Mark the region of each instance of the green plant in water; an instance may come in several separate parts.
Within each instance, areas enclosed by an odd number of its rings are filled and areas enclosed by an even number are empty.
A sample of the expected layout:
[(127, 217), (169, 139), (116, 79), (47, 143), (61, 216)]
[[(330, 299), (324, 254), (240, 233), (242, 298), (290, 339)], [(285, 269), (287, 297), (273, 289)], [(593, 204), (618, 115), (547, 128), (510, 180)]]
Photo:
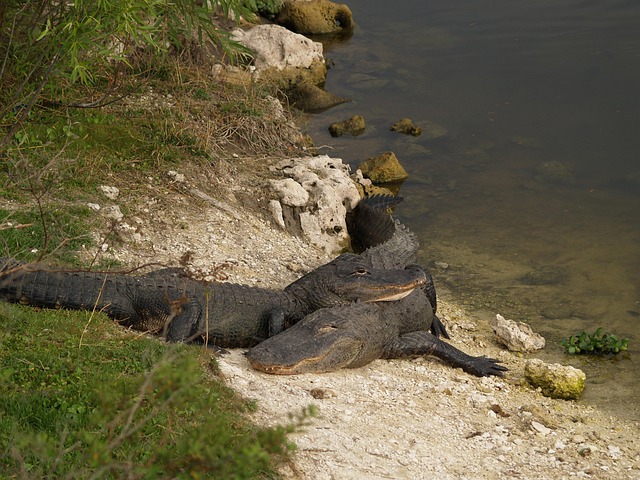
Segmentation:
[(565, 348), (566, 353), (571, 354), (616, 354), (622, 351), (627, 351), (629, 338), (623, 338), (619, 339), (616, 335), (605, 333), (603, 328), (599, 327), (592, 335), (584, 331), (566, 338), (561, 341), (561, 345)]

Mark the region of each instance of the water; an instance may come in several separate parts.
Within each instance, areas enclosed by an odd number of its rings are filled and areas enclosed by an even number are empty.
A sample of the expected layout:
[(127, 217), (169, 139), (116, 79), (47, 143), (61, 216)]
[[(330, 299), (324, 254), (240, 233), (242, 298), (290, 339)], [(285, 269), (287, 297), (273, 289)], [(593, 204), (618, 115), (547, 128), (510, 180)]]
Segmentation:
[[(518, 0), (436, 2), (420, 0), (398, 2), (353, 0), (348, 2), (358, 26), (350, 39), (327, 48), (326, 56), (334, 62), (325, 88), (333, 93), (355, 100), (312, 118), (308, 130), (318, 145), (331, 145), (324, 152), (353, 164), (385, 151), (394, 151), (411, 176), (399, 192), (407, 199), (395, 213), (421, 237), (423, 263), (431, 267), (442, 297), (465, 306), (476, 318), (487, 319), (497, 313), (529, 323), (547, 338), (548, 348), (539, 355), (543, 360), (575, 365), (586, 371), (589, 382), (582, 401), (597, 404), (623, 417), (640, 421), (640, 383), (634, 370), (640, 366), (640, 15), (640, 3), (621, 0)], [(564, 356), (559, 339), (582, 330), (594, 331), (598, 326), (631, 340), (629, 354), (606, 360)], [(417, 125), (435, 124), (446, 129), (448, 135), (437, 138), (410, 137), (388, 131), (390, 125), (403, 117), (411, 117)], [(326, 126), (357, 113), (364, 116), (368, 127), (363, 136), (331, 139)], [(537, 274), (535, 285), (525, 279)]]

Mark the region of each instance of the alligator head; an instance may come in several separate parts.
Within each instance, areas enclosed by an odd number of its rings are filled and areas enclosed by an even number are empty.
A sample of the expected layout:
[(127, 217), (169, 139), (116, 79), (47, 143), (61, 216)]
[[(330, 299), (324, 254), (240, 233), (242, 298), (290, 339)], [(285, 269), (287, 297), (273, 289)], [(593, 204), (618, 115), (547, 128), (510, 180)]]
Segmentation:
[(316, 309), (346, 304), (356, 302), (373, 302), (398, 300), (408, 295), (415, 289), (425, 284), (427, 279), (423, 271), (412, 269), (379, 269), (373, 268), (361, 259), (358, 255), (350, 254), (343, 254), (332, 261), (314, 270), (286, 287), (285, 291), (289, 292), (306, 301)]
[(253, 368), (266, 373), (284, 375), (307, 373), (320, 373), (362, 366), (379, 357), (382, 351), (384, 343), (388, 340), (385, 323), (380, 316), (381, 311), (377, 304), (361, 303), (350, 306), (321, 309), (314, 312), (284, 332), (268, 339), (249, 350), (247, 357)]

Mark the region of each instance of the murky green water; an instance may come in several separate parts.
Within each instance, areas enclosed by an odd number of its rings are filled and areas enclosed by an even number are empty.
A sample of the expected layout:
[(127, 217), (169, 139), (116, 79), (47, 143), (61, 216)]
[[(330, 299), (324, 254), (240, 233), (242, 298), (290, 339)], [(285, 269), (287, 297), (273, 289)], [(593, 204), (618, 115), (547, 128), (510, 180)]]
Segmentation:
[[(366, 158), (391, 149), (412, 175), (400, 190), (406, 201), (395, 213), (421, 237), (424, 263), (431, 266), (442, 296), (467, 307), (477, 317), (486, 319), (500, 312), (505, 317), (527, 321), (547, 338), (548, 347), (540, 356), (547, 361), (569, 363), (584, 369), (589, 379), (583, 401), (598, 404), (628, 418), (640, 420), (640, 386), (636, 369), (640, 364), (640, 2), (617, 0), (520, 0), (434, 2), (415, 0), (400, 2), (353, 0), (349, 2), (358, 26), (350, 40), (330, 48), (326, 55), (334, 61), (326, 86), (329, 91), (355, 100), (312, 118), (309, 130), (317, 143), (332, 146), (324, 152), (355, 165)], [(629, 354), (607, 361), (564, 356), (558, 340), (580, 330), (594, 330), (598, 327), (632, 339)], [(357, 112), (365, 117), (368, 127), (363, 136), (332, 139), (326, 129), (331, 122), (346, 119)], [(406, 116), (422, 126), (433, 124), (433, 137), (409, 137), (388, 131), (390, 124)]]

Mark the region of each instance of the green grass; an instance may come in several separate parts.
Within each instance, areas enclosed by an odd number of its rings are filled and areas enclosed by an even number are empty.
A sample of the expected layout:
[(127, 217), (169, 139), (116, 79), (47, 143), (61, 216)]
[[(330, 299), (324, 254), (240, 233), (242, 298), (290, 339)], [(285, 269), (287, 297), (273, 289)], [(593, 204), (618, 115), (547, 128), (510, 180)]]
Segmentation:
[(36, 260), (42, 255), (48, 255), (54, 253), (53, 258), (61, 262), (70, 264), (77, 265), (77, 258), (74, 253), (84, 246), (88, 247), (93, 244), (88, 228), (90, 224), (91, 212), (86, 206), (76, 206), (48, 205), (42, 214), (38, 209), (26, 209), (11, 211), (0, 208), (1, 256), (8, 252), (22, 260)]
[(295, 428), (292, 424), (275, 428), (257, 428), (242, 418), (249, 407), (210, 373), (216, 366), (209, 354), (198, 347), (171, 345), (127, 333), (103, 315), (88, 312), (50, 311), (0, 303), (0, 477), (55, 478), (233, 478), (273, 477), (273, 460), (293, 448), (286, 440), (286, 434)]
[[(53, 311), (0, 303), (0, 478), (272, 478), (274, 462), (292, 449), (286, 435), (303, 422), (310, 410), (274, 429), (258, 428), (245, 418), (252, 405), (240, 400), (212, 374), (216, 364), (201, 348), (173, 345), (128, 334), (106, 317), (85, 312)], [(125, 214), (154, 187), (160, 186), (168, 170), (195, 171), (194, 179), (209, 184), (217, 161), (227, 162), (231, 151), (254, 153), (288, 151), (289, 140), (279, 138), (280, 125), (266, 123), (264, 97), (269, 92), (241, 86), (214, 85), (208, 76), (181, 68), (163, 82), (158, 76), (152, 83), (155, 98), (132, 95), (129, 108), (117, 104), (101, 109), (34, 108), (11, 142), (0, 150), (0, 256), (10, 255), (27, 262), (45, 256), (48, 263), (87, 267), (87, 255), (77, 255), (84, 247), (97, 250), (91, 233), (117, 243), (107, 219), (89, 209), (86, 204), (104, 202), (97, 189), (102, 184), (117, 186), (124, 192), (116, 201)], [(169, 107), (143, 104), (167, 97), (170, 92), (177, 103)], [(2, 133), (11, 125), (0, 125)]]

